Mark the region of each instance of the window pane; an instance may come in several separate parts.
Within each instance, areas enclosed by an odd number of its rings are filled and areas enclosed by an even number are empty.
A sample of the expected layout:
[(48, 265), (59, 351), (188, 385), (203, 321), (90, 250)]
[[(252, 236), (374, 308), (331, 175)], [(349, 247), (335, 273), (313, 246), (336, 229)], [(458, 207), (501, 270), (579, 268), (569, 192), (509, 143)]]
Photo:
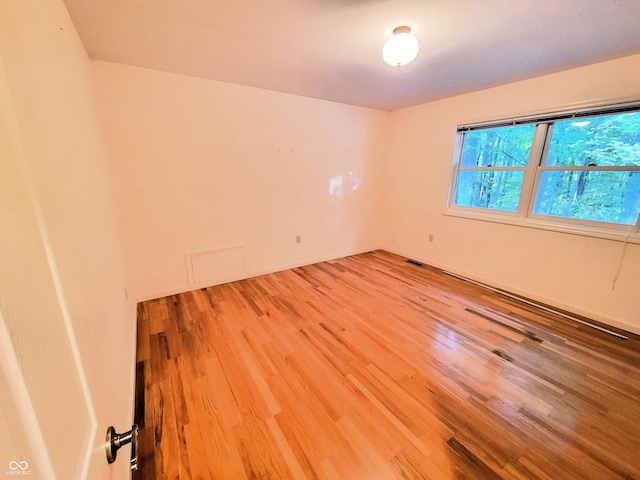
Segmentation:
[(485, 170), (481, 171), (459, 171), (457, 179), (455, 204), (461, 206), (484, 208), (512, 211), (517, 211), (524, 171), (520, 170)]
[(473, 167), (477, 166), (484, 167), (523, 167), (527, 165), (536, 125), (520, 125), (508, 127), (470, 131), (465, 133), (461, 164), (464, 167)]
[(640, 207), (640, 171), (596, 171), (592, 170), (566, 171), (555, 170), (542, 172), (534, 207), (534, 213), (570, 218), (631, 225), (636, 223)]
[(640, 166), (640, 112), (620, 114), (594, 117), (588, 117), (555, 122), (546, 162), (548, 166)]

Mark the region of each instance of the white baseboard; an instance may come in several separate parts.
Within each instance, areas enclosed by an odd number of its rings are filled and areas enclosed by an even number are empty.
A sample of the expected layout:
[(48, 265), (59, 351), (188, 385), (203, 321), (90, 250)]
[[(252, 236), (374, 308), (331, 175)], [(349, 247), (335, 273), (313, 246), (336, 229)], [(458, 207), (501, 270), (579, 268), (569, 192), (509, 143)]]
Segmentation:
[(384, 250), (394, 254), (419, 261), (423, 263), (455, 274), (483, 284), (515, 294), (540, 303), (544, 304), (591, 319), (606, 325), (632, 333), (640, 335), (640, 327), (628, 324), (609, 317), (603, 316), (590, 311), (530, 292), (484, 278), (450, 266), (415, 256), (392, 248), (373, 247), (354, 251), (344, 252), (342, 254), (319, 257), (257, 271), (246, 272), (242, 274), (209, 282), (187, 285), (164, 291), (150, 293), (136, 297), (136, 303), (155, 299), (199, 289), (255, 277), (290, 269), (368, 252), (376, 250)]
[(218, 279), (214, 281), (197, 283), (185, 285), (168, 290), (150, 293), (136, 296), (135, 301), (137, 303), (169, 296), (209, 287), (260, 276), (322, 262), (382, 249), (379, 247), (368, 248), (345, 252), (338, 254), (302, 260), (298, 262), (255, 271), (245, 272), (241, 274)]
[(613, 318), (608, 317), (571, 305), (524, 290), (519, 289), (509, 285), (502, 284), (493, 280), (471, 274), (471, 273), (436, 262), (417, 257), (395, 249), (384, 248), (384, 250), (434, 267), (486, 285), (490, 287), (502, 290), (534, 301), (543, 304), (597, 321), (603, 324), (632, 333), (640, 335), (640, 327), (621, 322)]

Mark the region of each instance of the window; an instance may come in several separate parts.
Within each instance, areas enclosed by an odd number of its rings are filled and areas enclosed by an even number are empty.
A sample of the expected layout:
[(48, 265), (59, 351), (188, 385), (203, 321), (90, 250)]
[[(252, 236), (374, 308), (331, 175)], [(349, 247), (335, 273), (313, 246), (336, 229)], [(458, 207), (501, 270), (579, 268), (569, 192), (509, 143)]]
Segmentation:
[(449, 199), (448, 212), (452, 214), (582, 233), (600, 235), (638, 232), (640, 205), (640, 111), (636, 105), (615, 109), (587, 111), (519, 119), (488, 124), (459, 127)]
[(470, 207), (493, 209), (515, 212), (518, 208), (525, 170), (528, 165), (535, 127), (534, 125), (517, 126), (471, 131), (463, 133), (464, 140), (456, 187), (455, 204)]

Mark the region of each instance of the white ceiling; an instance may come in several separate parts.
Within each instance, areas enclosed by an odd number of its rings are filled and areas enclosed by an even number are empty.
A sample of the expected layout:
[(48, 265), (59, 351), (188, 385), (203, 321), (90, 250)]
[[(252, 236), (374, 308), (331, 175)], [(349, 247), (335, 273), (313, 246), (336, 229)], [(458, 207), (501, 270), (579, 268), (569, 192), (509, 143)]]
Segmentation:
[[(640, 0), (64, 0), (88, 53), (92, 58), (368, 107), (390, 110), (640, 52)], [(399, 68), (384, 64), (381, 55), (383, 44), (397, 25), (410, 25), (420, 42), (418, 57), (413, 63)]]

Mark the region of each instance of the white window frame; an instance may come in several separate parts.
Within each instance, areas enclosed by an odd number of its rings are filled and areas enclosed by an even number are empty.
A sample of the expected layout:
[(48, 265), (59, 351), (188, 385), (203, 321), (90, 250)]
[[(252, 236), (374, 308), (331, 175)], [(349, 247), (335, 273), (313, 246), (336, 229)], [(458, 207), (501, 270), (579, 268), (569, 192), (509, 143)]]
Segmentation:
[[(446, 215), (554, 231), (615, 240), (621, 240), (640, 244), (640, 215), (634, 225), (627, 225), (536, 214), (533, 212), (536, 195), (542, 172), (556, 170), (563, 171), (572, 170), (595, 171), (640, 171), (640, 167), (625, 166), (619, 167), (582, 166), (578, 167), (545, 165), (554, 121), (635, 111), (640, 111), (640, 102), (628, 102), (623, 104), (605, 106), (567, 112), (560, 112), (505, 120), (458, 126), (457, 130), (447, 203)], [(524, 168), (524, 174), (517, 211), (512, 211), (455, 205), (455, 191), (457, 184), (458, 171), (479, 169), (461, 167), (464, 132), (484, 128), (495, 128), (532, 122), (536, 126), (528, 163)], [(490, 167), (492, 171), (505, 170), (520, 170), (516, 167)]]

